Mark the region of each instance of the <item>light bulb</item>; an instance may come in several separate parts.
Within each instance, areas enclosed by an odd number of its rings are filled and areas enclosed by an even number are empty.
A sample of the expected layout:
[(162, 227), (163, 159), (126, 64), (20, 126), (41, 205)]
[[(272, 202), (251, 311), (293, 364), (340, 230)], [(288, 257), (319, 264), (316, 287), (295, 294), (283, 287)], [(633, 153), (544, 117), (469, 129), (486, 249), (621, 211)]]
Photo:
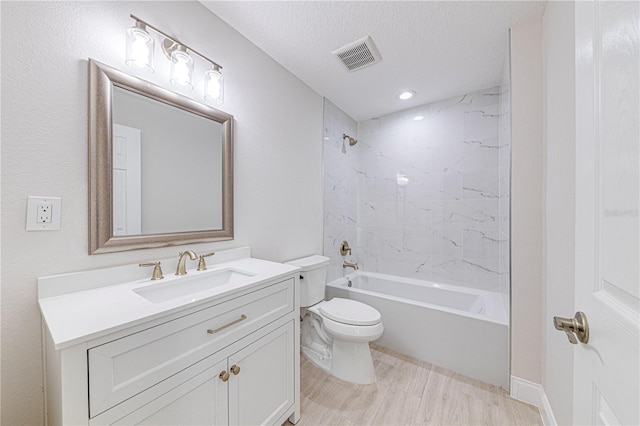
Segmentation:
[(143, 24), (137, 22), (135, 26), (128, 29), (127, 34), (126, 65), (132, 68), (137, 68), (145, 72), (153, 73), (153, 56), (154, 40), (146, 31)]
[(223, 76), (219, 70), (214, 68), (209, 70), (205, 72), (205, 92), (204, 97), (206, 101), (222, 104), (224, 100), (224, 93)]
[(193, 90), (192, 80), (193, 66), (193, 60), (182, 46), (178, 49), (171, 53), (171, 76), (170, 81), (172, 85), (185, 87), (189, 90)]

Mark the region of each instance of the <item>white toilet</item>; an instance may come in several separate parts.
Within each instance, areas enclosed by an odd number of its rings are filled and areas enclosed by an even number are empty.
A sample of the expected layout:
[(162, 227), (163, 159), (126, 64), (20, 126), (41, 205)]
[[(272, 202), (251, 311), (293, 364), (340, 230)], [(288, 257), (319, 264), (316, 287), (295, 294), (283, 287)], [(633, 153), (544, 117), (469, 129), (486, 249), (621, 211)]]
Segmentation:
[(369, 343), (379, 338), (384, 331), (380, 313), (375, 309), (363, 303), (348, 299), (334, 298), (328, 301), (324, 301), (326, 275), (330, 258), (315, 255), (286, 263), (300, 268), (300, 304), (303, 317), (301, 343), (303, 353), (308, 360), (328, 373), (345, 381), (361, 384), (373, 384), (376, 379)]

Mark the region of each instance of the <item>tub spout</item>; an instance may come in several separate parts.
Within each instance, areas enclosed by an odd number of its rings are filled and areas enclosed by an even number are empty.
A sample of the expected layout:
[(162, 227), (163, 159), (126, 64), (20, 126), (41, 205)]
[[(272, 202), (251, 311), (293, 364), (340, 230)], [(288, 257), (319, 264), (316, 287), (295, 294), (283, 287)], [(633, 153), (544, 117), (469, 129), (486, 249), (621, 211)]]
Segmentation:
[(355, 263), (350, 263), (346, 261), (344, 261), (342, 267), (345, 268), (353, 268), (354, 270), (358, 270), (359, 268), (357, 262)]

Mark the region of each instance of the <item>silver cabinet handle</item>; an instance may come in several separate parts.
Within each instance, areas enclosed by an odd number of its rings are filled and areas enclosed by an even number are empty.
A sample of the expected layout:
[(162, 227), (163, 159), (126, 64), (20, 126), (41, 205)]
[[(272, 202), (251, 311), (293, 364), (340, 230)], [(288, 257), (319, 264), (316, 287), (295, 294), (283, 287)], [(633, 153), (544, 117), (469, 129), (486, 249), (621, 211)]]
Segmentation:
[(569, 339), (570, 343), (575, 344), (579, 341), (586, 344), (589, 340), (589, 324), (586, 315), (582, 312), (577, 312), (573, 318), (554, 317), (553, 320), (554, 326), (557, 330), (564, 331)]
[(208, 329), (207, 332), (209, 334), (214, 334), (219, 332), (236, 324), (242, 321), (247, 319), (247, 316), (243, 313), (240, 318), (229, 323), (225, 325), (215, 329)]

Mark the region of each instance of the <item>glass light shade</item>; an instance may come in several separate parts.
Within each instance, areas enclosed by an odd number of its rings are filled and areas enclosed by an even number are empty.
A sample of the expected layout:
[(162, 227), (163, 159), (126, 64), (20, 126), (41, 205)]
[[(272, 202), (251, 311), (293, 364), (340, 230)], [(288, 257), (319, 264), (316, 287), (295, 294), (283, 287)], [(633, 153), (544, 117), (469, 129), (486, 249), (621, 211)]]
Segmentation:
[(189, 90), (193, 90), (192, 79), (194, 66), (194, 62), (190, 55), (182, 48), (172, 52), (171, 57), (171, 73), (170, 82), (175, 86), (184, 87)]
[(135, 26), (128, 29), (127, 30), (126, 61), (125, 62), (128, 67), (138, 69), (145, 72), (152, 73), (154, 72), (153, 65), (153, 60), (154, 40), (144, 28), (139, 26)]
[(205, 87), (204, 96), (205, 100), (219, 104), (222, 104), (224, 101), (224, 85), (223, 76), (219, 70), (211, 69), (205, 72)]

